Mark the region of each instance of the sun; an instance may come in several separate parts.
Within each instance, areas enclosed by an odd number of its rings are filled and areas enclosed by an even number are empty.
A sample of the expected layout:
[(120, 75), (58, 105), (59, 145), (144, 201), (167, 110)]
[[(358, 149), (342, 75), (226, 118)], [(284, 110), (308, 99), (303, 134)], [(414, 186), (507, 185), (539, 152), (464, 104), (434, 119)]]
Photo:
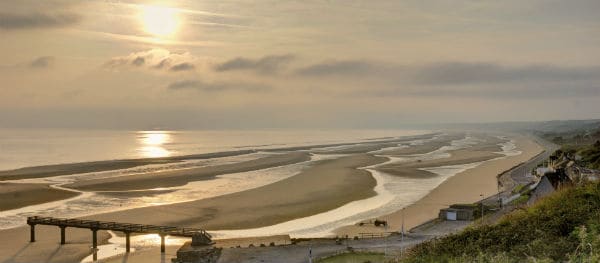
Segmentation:
[(150, 6), (146, 5), (141, 7), (141, 21), (143, 25), (146, 32), (153, 35), (157, 37), (172, 37), (176, 32), (179, 26), (179, 22), (178, 13), (176, 9), (167, 7), (157, 6)]

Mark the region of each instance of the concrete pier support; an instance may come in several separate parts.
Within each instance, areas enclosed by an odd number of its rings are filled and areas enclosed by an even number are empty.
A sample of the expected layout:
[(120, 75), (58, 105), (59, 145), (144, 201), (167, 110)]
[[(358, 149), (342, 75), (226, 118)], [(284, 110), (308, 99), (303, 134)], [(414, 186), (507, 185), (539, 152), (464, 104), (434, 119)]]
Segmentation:
[(66, 226), (60, 226), (61, 236), (61, 245), (66, 244)]
[(161, 253), (165, 253), (165, 235), (161, 234), (160, 233), (161, 241)]
[(30, 242), (35, 242), (35, 224), (30, 224)]
[(130, 251), (130, 232), (124, 232), (126, 237), (126, 252), (129, 253)]

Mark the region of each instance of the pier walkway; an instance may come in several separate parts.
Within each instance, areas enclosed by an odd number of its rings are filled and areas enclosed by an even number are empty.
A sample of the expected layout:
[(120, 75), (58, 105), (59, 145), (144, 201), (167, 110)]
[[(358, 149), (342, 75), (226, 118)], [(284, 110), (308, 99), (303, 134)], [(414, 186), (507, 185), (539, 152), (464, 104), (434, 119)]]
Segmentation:
[(35, 225), (44, 225), (59, 226), (61, 233), (61, 245), (66, 243), (66, 227), (81, 228), (86, 228), (92, 230), (92, 247), (94, 251), (94, 256), (96, 255), (97, 247), (97, 230), (104, 230), (119, 231), (124, 233), (126, 238), (126, 252), (130, 252), (130, 233), (153, 234), (158, 234), (161, 238), (161, 252), (165, 253), (165, 236), (191, 237), (193, 245), (207, 245), (212, 244), (211, 235), (204, 230), (195, 228), (187, 228), (168, 226), (162, 226), (139, 224), (124, 223), (76, 219), (59, 218), (49, 217), (32, 216), (27, 218), (27, 224), (30, 225), (30, 242), (35, 242)]

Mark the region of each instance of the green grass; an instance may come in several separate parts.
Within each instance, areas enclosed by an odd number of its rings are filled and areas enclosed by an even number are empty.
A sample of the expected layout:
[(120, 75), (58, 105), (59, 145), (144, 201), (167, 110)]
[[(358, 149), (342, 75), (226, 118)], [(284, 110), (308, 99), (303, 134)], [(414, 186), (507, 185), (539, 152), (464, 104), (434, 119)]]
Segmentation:
[(530, 197), (529, 195), (521, 195), (516, 199), (511, 202), (512, 205), (519, 205), (527, 203)]
[(593, 169), (600, 169), (600, 142), (596, 142), (596, 143), (587, 147), (585, 147), (578, 152), (578, 154), (582, 156), (582, 162), (587, 166)]
[(520, 192), (525, 186), (525, 185), (520, 184), (516, 186), (512, 191), (513, 194), (516, 194)]
[(423, 243), (413, 248), (402, 262), (553, 262), (560, 261), (583, 262), (597, 262), (600, 257), (600, 184), (596, 183), (591, 183), (578, 187), (567, 188), (539, 201), (536, 205), (526, 209), (518, 210), (508, 215), (495, 225), (476, 226), (459, 233)]
[(381, 263), (385, 262), (384, 254), (378, 253), (354, 252), (345, 253), (324, 258), (318, 260), (317, 263), (361, 263), (368, 262), (377, 263)]

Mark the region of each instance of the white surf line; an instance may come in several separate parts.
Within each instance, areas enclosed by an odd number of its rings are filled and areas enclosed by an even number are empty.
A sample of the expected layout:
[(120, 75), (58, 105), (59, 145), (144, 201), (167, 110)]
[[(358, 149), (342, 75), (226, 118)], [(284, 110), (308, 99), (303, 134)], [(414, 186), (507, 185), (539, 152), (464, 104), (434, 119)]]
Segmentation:
[[(514, 139), (511, 139), (506, 142), (505, 142), (498, 144), (502, 149), (502, 151), (497, 153), (506, 155), (507, 157), (510, 156), (516, 156), (522, 154), (523, 152), (519, 150), (515, 150), (517, 149), (516, 142)], [(498, 136), (498, 138), (503, 139), (507, 139), (506, 137), (502, 136)]]
[[(257, 228), (238, 230), (226, 230), (208, 231), (217, 239), (240, 237), (244, 237), (265, 236), (283, 234), (290, 234), (296, 236), (294, 233), (301, 233), (303, 230), (317, 227), (331, 221), (339, 220), (350, 217), (358, 213), (366, 212), (373, 209), (394, 199), (393, 195), (384, 188), (383, 179), (378, 173), (371, 173), (377, 182), (374, 190), (377, 194), (372, 197), (360, 200), (353, 201), (342, 206), (325, 212), (306, 217), (300, 218), (269, 226)], [(330, 230), (324, 231), (329, 234)], [(313, 236), (313, 233), (308, 234)], [(363, 168), (369, 170), (365, 167)]]
[[(105, 259), (117, 256), (124, 253), (125, 249), (125, 238), (116, 235), (109, 230), (111, 237), (108, 241), (108, 244), (98, 246), (99, 251), (97, 255), (98, 259)], [(155, 234), (148, 234), (144, 235), (131, 236), (131, 244), (141, 250), (150, 247), (154, 247), (160, 245), (160, 237)], [(309, 162), (313, 163), (322, 160), (335, 159), (343, 157), (348, 155), (340, 154), (335, 155), (331, 154), (311, 154), (311, 160), (303, 163), (309, 164)], [(167, 245), (181, 245), (187, 241), (189, 241), (189, 238), (167, 237), (166, 242)], [(289, 173), (285, 176), (277, 176), (278, 180), (267, 183), (269, 184), (294, 176), (302, 170), (298, 170), (297, 172)], [(93, 258), (93, 254), (81, 261), (83, 262), (92, 262)], [(239, 177), (238, 175), (243, 173), (238, 173), (236, 174), (228, 174), (222, 176), (224, 177)], [(253, 188), (248, 188), (243, 190), (248, 190)], [(256, 187), (263, 186), (261, 185)]]
[[(372, 169), (392, 162), (403, 161), (402, 157), (387, 157), (391, 159), (383, 163), (367, 167), (359, 168), (369, 171), (376, 180), (377, 184), (375, 188), (377, 195), (368, 199), (357, 200), (342, 206), (326, 212), (269, 226), (257, 228), (238, 230), (224, 230), (210, 231), (217, 239), (228, 238), (262, 236), (282, 234), (289, 234), (295, 237), (312, 237), (327, 236), (331, 235), (333, 230), (342, 226), (356, 223), (366, 219), (384, 215), (402, 208), (419, 200), (449, 178), (470, 169), (477, 167), (483, 163), (491, 160), (473, 163), (426, 168), (420, 169), (440, 175), (442, 178), (433, 178), (429, 189), (421, 193), (417, 193), (418, 197), (407, 197), (413, 200), (404, 204), (400, 207), (394, 207), (390, 209), (372, 213), (368, 213), (379, 209), (387, 205), (394, 200), (394, 194), (389, 191), (385, 188), (385, 184), (390, 181), (385, 178), (398, 178)], [(444, 147), (429, 153), (421, 155), (437, 155), (432, 159), (443, 158), (442, 156), (447, 151), (469, 147), (481, 140), (471, 136), (467, 136), (463, 139), (453, 140), (450, 147)], [(361, 217), (352, 217), (359, 214), (365, 214)], [(416, 181), (420, 181), (424, 179), (416, 179)]]
[[(25, 225), (26, 217), (34, 215), (54, 215), (58, 214), (64, 217), (77, 217), (90, 216), (95, 214), (120, 211), (137, 208), (179, 203), (204, 199), (251, 189), (275, 182), (297, 174), (310, 164), (321, 160), (338, 158), (342, 155), (311, 155), (311, 159), (307, 161), (289, 165), (273, 167), (245, 172), (220, 175), (210, 180), (193, 181), (183, 186), (164, 188), (160, 190), (173, 190), (172, 192), (157, 194), (151, 197), (147, 196), (139, 197), (116, 197), (103, 195), (99, 192), (88, 192), (69, 189), (68, 190), (83, 193), (72, 198), (24, 207), (0, 212), (0, 229), (7, 229)], [(58, 185), (53, 187), (62, 188)]]
[(252, 153), (232, 156), (220, 157), (205, 159), (193, 159), (170, 163), (156, 164), (149, 164), (137, 166), (129, 168), (92, 172), (37, 178), (19, 179), (5, 181), (5, 182), (16, 183), (41, 183), (55, 185), (63, 185), (84, 180), (108, 178), (113, 178), (143, 174), (150, 172), (173, 171), (183, 170), (204, 167), (209, 167), (259, 159), (263, 155), (268, 155), (272, 153), (260, 153), (256, 152)]

